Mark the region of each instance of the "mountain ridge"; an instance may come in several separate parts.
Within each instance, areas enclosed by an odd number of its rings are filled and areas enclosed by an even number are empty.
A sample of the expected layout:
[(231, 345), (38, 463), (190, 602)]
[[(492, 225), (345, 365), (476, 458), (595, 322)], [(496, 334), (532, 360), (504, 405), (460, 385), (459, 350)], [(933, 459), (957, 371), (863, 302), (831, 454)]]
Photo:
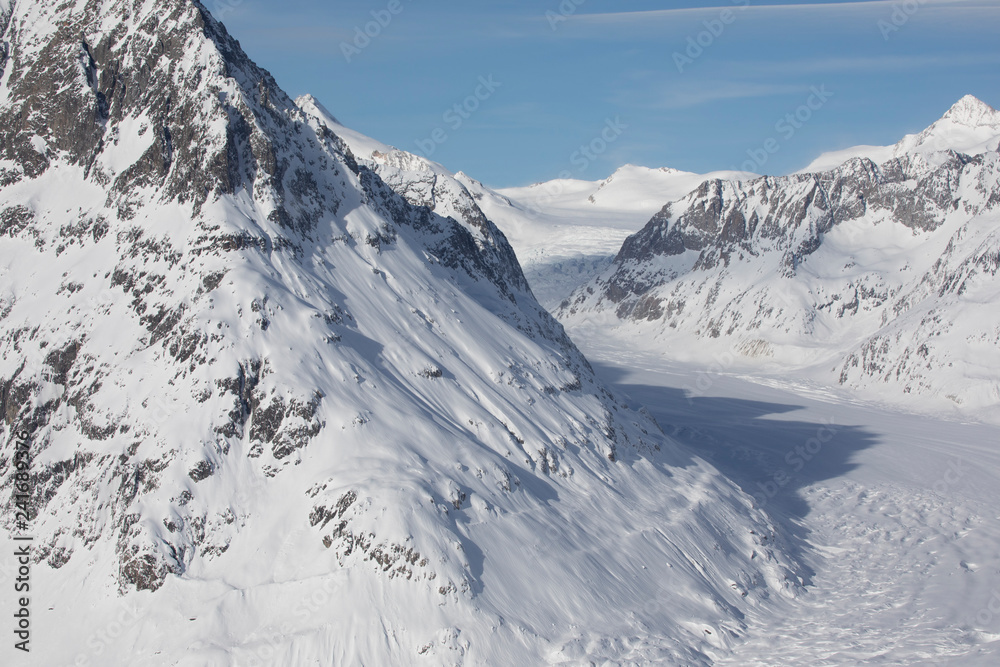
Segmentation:
[[(427, 165), (391, 151), (356, 155), (326, 113), (314, 114), (292, 101), (198, 1), (89, 0), (79, 3), (14, 3), (3, 35), (9, 46), (0, 82), (0, 398), (3, 457), (9, 460), (17, 431), (32, 432), (31, 501), (36, 608), (62, 635), (40, 644), (32, 657), (52, 664), (242, 664), (261, 659), (293, 665), (333, 659), (345, 663), (538, 663), (565, 660), (700, 660), (741, 634), (745, 609), (799, 589), (798, 569), (764, 512), (708, 464), (662, 434), (647, 412), (604, 386), (561, 327), (534, 299), (509, 244), (464, 184), (446, 176), (410, 179)], [(125, 609), (128, 619), (112, 637), (102, 631)], [(670, 604), (645, 604), (662, 585)], [(0, 489), (12, 491), (15, 476), (4, 468)]]
[[(1000, 323), (971, 303), (995, 303), (997, 265), (992, 248), (999, 232), (1000, 186), (995, 149), (968, 155), (951, 149), (931, 150), (927, 140), (946, 124), (939, 120), (923, 133), (909, 136), (896, 146), (910, 150), (879, 164), (867, 157), (854, 157), (828, 171), (739, 181), (709, 180), (689, 195), (667, 204), (642, 230), (625, 241), (612, 266), (565, 301), (556, 314), (570, 326), (601, 325), (655, 340), (683, 359), (725, 354), (732, 364), (807, 372), (827, 382), (849, 386), (870, 398), (989, 415), (1000, 394), (1000, 361), (994, 352)], [(995, 111), (966, 97), (944, 116), (991, 128)]]
[(966, 95), (949, 108), (942, 117), (920, 132), (908, 135), (892, 146), (858, 146), (822, 154), (798, 173), (807, 173), (831, 170), (853, 158), (866, 157), (878, 163), (913, 153), (930, 154), (951, 150), (956, 152), (974, 155), (991, 150), (995, 151), (1000, 145), (1000, 113), (988, 104), (971, 95)]

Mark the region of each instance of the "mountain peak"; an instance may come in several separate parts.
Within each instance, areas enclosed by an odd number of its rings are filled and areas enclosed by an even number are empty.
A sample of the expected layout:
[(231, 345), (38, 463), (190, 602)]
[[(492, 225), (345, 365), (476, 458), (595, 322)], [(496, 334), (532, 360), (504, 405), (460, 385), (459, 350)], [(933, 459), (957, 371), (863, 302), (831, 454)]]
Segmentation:
[(637, 165), (632, 163), (626, 163), (615, 170), (607, 180), (623, 174), (646, 174), (663, 173), (670, 174), (683, 173), (678, 170), (670, 167), (664, 167), (654, 168), (641, 165)]
[(929, 156), (951, 152), (975, 155), (997, 150), (1000, 133), (1000, 113), (990, 105), (972, 95), (966, 95), (959, 100), (938, 120), (919, 133), (907, 135), (893, 146), (876, 146), (864, 145), (825, 153), (797, 173), (814, 173), (823, 172), (836, 168), (854, 158), (869, 158), (877, 164), (906, 155), (918, 155)]
[(985, 125), (995, 125), (1000, 124), (1000, 113), (990, 105), (972, 95), (966, 95), (953, 105), (943, 117), (956, 123), (970, 127), (977, 127)]
[(314, 115), (324, 116), (328, 119), (339, 125), (341, 124), (331, 112), (311, 94), (304, 94), (295, 99), (295, 104), (301, 109)]

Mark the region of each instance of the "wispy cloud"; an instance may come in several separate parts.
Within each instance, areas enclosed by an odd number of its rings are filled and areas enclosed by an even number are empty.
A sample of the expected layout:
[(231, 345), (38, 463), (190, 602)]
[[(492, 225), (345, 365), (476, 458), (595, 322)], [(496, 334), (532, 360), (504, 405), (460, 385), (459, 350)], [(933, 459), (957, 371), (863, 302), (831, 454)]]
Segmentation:
[[(763, 4), (751, 2), (744, 5), (742, 1), (711, 7), (682, 7), (666, 9), (601, 13), (582, 13), (572, 16), (570, 20), (582, 23), (603, 24), (647, 24), (651, 21), (672, 20), (685, 16), (717, 15), (727, 9), (741, 13), (761, 15), (809, 16), (824, 15), (855, 16), (860, 13), (866, 13), (891, 11), (900, 0), (861, 0), (853, 2), (824, 2), (789, 4)], [(920, 4), (924, 8), (946, 8), (951, 11), (962, 10), (1000, 12), (1000, 2), (996, 0), (925, 0)]]
[(719, 64), (731, 72), (743, 72), (757, 76), (803, 75), (812, 74), (854, 72), (881, 72), (917, 70), (935, 67), (944, 68), (1000, 65), (1000, 53), (985, 54), (910, 55), (902, 56), (853, 57), (838, 57), (783, 61), (735, 61)]
[(799, 85), (758, 83), (733, 81), (706, 81), (700, 80), (693, 84), (671, 84), (620, 93), (614, 101), (619, 104), (647, 109), (671, 110), (689, 108), (722, 101), (757, 98), (800, 94), (809, 90), (809, 86)]

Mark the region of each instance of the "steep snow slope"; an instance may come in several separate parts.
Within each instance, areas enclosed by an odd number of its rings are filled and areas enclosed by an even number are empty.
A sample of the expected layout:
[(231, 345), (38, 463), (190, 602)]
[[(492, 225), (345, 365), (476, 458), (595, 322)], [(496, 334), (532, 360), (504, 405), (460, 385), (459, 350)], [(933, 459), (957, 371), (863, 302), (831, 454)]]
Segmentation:
[[(2, 15), (4, 54), (0, 84), (0, 313), (3, 527), (14, 534), (12, 459), (17, 432), (30, 431), (33, 556), (33, 653), (3, 656), (3, 664), (245, 665), (250, 664), (528, 664), (605, 661), (701, 663), (740, 635), (747, 610), (798, 585), (781, 541), (752, 500), (691, 452), (664, 437), (650, 417), (605, 388), (556, 322), (534, 300), (508, 243), (456, 180), (430, 179), (426, 187), (397, 175), (426, 169), (395, 153), (357, 160), (348, 145), (359, 137), (331, 130), (332, 116), (306, 101), (296, 106), (203, 8), (191, 0), (53, 2), (14, 2)], [(3, 585), (3, 609), (13, 608), (12, 586)], [(655, 605), (648, 598), (657, 585), (670, 593)]]
[(461, 174), (453, 174), (439, 164), (422, 157), (397, 149), (345, 127), (320, 103), (309, 94), (296, 99), (296, 105), (306, 113), (314, 117), (343, 140), (359, 163), (378, 175), (381, 181), (414, 206), (430, 210), (443, 217), (456, 219), (474, 227), (491, 226), (479, 204), (481, 198), (472, 194), (465, 184), (482, 186)]
[(495, 190), (461, 172), (453, 174), (442, 165), (368, 137), (345, 127), (313, 97), (306, 94), (295, 101), (303, 110), (319, 118), (348, 145), (359, 161), (378, 173), (387, 184), (413, 204), (432, 208), (439, 214), (467, 220), (484, 215), (499, 226), (514, 249), (537, 298), (545, 307), (554, 308), (567, 294), (609, 265), (621, 243), (661, 208), (665, 199), (682, 197), (705, 180), (716, 178), (746, 178), (754, 175), (740, 172), (718, 172), (702, 175), (665, 168), (657, 169), (626, 165), (603, 181), (559, 179), (521, 188)]
[[(768, 368), (778, 371), (813, 365), (816, 375), (863, 390), (869, 396), (918, 403), (920, 395), (938, 407), (994, 411), (1000, 399), (1000, 312), (997, 308), (1000, 228), (1000, 158), (995, 150), (972, 156), (950, 151), (908, 154), (879, 165), (859, 157), (829, 172), (742, 181), (712, 181), (667, 206), (623, 245), (612, 266), (565, 302), (558, 315), (572, 325), (599, 321), (645, 339), (675, 358)], [(963, 100), (946, 118), (967, 104)]]
[(1000, 112), (970, 94), (962, 98), (939, 120), (920, 133), (907, 136), (893, 146), (861, 146), (824, 153), (799, 173), (813, 173), (831, 170), (855, 158), (866, 158), (880, 164), (894, 158), (917, 154), (926, 155), (948, 150), (970, 155), (978, 155), (984, 152), (1000, 150)]

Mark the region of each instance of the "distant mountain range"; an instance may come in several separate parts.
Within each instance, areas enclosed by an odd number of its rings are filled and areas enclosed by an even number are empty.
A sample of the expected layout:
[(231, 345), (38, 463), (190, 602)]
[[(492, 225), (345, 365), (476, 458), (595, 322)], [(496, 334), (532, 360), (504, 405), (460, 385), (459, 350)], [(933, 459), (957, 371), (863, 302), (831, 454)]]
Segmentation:
[(1000, 113), (979, 100), (966, 96), (926, 130), (885, 148), (862, 147), (825, 155), (813, 163), (820, 171), (781, 177), (710, 179), (682, 198), (672, 199), (637, 233), (624, 242), (611, 265), (561, 303), (556, 315), (571, 326), (598, 325), (640, 338), (676, 358), (704, 362), (726, 356), (734, 367), (749, 364), (772, 369), (812, 368), (814, 376), (888, 400), (995, 412), (1000, 400), (1000, 159)]

